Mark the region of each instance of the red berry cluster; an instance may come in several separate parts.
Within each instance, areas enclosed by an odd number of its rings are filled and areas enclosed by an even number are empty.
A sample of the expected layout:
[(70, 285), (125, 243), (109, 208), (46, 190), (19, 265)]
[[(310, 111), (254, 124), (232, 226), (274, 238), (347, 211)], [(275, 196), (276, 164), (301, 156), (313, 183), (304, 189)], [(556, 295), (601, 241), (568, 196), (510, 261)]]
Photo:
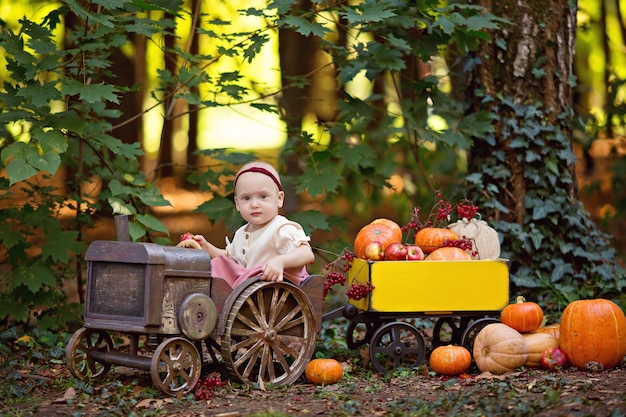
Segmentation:
[(473, 250), (473, 244), (472, 240), (467, 238), (464, 235), (461, 239), (449, 240), (445, 241), (442, 246), (451, 247), (457, 247), (464, 250), (469, 251), (473, 257), (478, 256), (478, 251)]
[(437, 192), (434, 204), (429, 213), (425, 222), (420, 220), (420, 207), (414, 208), (410, 214), (410, 222), (401, 228), (403, 232), (412, 231), (416, 232), (425, 227), (437, 227), (451, 223), (451, 216), (455, 210), (459, 218), (470, 220), (474, 218), (478, 212), (479, 208), (466, 198), (462, 200), (455, 206), (451, 206), (453, 205), (442, 197), (442, 192)]
[(437, 193), (437, 198), (439, 199), (437, 203), (433, 209), (436, 209), (436, 215), (435, 217), (437, 221), (450, 221), (450, 215), (453, 211), (453, 207), (452, 207), (451, 203), (441, 198), (441, 193)]
[(355, 255), (351, 252), (345, 249), (340, 256), (332, 262), (323, 267), (330, 272), (326, 273), (323, 290), (323, 297), (325, 298), (332, 288), (334, 286), (338, 284), (344, 286), (346, 282), (346, 274), (350, 269)]
[(478, 211), (478, 207), (469, 200), (462, 200), (457, 206), (457, 213), (460, 219), (465, 219), (470, 220), (474, 218)]
[(226, 382), (222, 382), (219, 375), (211, 375), (206, 377), (198, 387), (197, 385), (194, 395), (195, 399), (200, 400), (207, 400), (211, 398), (214, 394), (215, 389), (226, 384)]
[(420, 211), (421, 211), (419, 207), (414, 207), (410, 215), (410, 219), (409, 221), (405, 226), (401, 227), (401, 229), (403, 233), (409, 231), (409, 230), (417, 232), (422, 226), (419, 220)]
[(372, 292), (375, 287), (369, 282), (364, 284), (354, 282), (346, 292), (346, 296), (350, 299), (355, 300), (359, 300), (364, 298), (368, 296), (368, 294)]

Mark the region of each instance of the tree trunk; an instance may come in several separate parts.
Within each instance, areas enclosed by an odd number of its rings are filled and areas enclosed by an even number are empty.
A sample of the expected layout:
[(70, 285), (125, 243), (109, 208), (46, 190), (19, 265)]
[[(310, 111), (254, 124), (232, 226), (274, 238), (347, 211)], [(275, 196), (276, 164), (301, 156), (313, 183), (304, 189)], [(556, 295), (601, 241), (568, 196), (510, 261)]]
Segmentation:
[(513, 294), (524, 294), (542, 302), (546, 308), (560, 311), (567, 303), (579, 298), (616, 297), (622, 291), (624, 272), (615, 259), (615, 253), (608, 236), (600, 232), (579, 200), (573, 149), (573, 59), (576, 31), (576, 8), (567, 0), (480, 0), (481, 4), (496, 15), (507, 19), (512, 23), (492, 35), (491, 39), (483, 44), (471, 62), (478, 62), (467, 75), (466, 88), (471, 111), (489, 110), (495, 117), (493, 134), (475, 138), (468, 160), (469, 180), (482, 212), (503, 237), (502, 256), (509, 259)]
[[(539, 0), (505, 1), (481, 0), (481, 5), (494, 13), (511, 21), (513, 27), (520, 30), (506, 30), (498, 34), (498, 39), (506, 44), (506, 48), (499, 47), (496, 42), (485, 42), (480, 49), (478, 56), (482, 63), (468, 77), (467, 88), (475, 111), (485, 107), (482, 98), (473, 94), (478, 91), (493, 99), (487, 107), (500, 115), (495, 134), (496, 148), (504, 152), (511, 173), (510, 184), (504, 203), (509, 210), (509, 214), (503, 214), (503, 219), (521, 224), (526, 213), (525, 200), (528, 179), (525, 175), (525, 160), (518, 157), (519, 149), (511, 146), (511, 138), (503, 136), (502, 123), (508, 118), (516, 118), (515, 109), (504, 110), (496, 97), (506, 97), (515, 103), (526, 104), (541, 102), (545, 116), (545, 123), (559, 128), (570, 149), (572, 144), (572, 114), (562, 118), (564, 110), (571, 108), (573, 91), (570, 82), (572, 76), (576, 26), (576, 9), (569, 6), (568, 0)], [(569, 173), (572, 181), (563, 184), (572, 203), (579, 201), (574, 160), (559, 168)], [(479, 142), (469, 157), (468, 169), (472, 172), (480, 172), (483, 154), (494, 152), (491, 146), (480, 147), (485, 144)]]

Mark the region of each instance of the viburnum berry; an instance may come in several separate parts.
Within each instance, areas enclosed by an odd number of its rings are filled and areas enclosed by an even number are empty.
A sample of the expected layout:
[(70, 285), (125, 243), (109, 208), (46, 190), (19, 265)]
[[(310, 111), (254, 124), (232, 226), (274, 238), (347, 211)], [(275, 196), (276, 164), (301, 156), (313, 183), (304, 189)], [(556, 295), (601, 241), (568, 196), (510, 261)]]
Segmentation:
[(207, 400), (211, 398), (214, 394), (215, 389), (222, 386), (226, 384), (226, 382), (221, 381), (219, 374), (213, 374), (206, 377), (196, 388), (194, 393), (194, 397), (199, 400)]
[(346, 275), (350, 269), (355, 256), (351, 251), (345, 249), (335, 260), (324, 266), (325, 270), (329, 271), (325, 276), (323, 288), (323, 297), (325, 298), (332, 288), (334, 286), (338, 284), (344, 286), (346, 282)]
[(350, 299), (355, 300), (359, 300), (364, 298), (368, 296), (368, 294), (372, 292), (375, 287), (369, 282), (365, 283), (366, 284), (354, 282), (346, 292), (346, 296)]
[(457, 206), (457, 213), (460, 219), (465, 219), (470, 220), (474, 218), (478, 211), (478, 207), (471, 202), (471, 201), (466, 199), (460, 202)]

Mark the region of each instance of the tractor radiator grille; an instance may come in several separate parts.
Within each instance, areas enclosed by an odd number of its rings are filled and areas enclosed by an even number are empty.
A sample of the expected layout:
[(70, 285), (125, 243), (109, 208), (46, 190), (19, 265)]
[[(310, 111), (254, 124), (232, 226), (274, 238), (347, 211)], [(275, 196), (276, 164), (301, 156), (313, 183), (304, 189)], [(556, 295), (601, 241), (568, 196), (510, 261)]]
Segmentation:
[(89, 298), (89, 313), (118, 316), (143, 318), (145, 312), (146, 288), (145, 282), (146, 270), (146, 265), (142, 264), (99, 262), (91, 262), (92, 271), (90, 275), (91, 283)]

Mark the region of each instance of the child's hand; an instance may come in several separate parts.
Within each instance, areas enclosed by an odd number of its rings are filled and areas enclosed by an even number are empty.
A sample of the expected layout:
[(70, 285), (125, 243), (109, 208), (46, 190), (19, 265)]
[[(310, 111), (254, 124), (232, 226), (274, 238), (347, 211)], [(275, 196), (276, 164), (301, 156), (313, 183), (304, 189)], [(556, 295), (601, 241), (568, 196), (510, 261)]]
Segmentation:
[(278, 256), (267, 261), (263, 266), (261, 270), (262, 273), (260, 279), (265, 281), (283, 282), (283, 263)]

